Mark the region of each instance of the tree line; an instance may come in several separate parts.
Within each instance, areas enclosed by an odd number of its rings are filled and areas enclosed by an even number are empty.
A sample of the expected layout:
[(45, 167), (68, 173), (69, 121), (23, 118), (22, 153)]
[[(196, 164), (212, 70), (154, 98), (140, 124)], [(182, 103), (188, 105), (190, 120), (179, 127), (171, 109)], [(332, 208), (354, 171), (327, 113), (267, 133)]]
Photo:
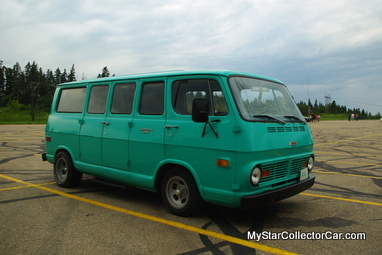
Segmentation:
[[(48, 69), (44, 72), (42, 68), (34, 61), (31, 64), (29, 61), (23, 69), (18, 62), (12, 67), (7, 67), (3, 65), (3, 61), (0, 60), (0, 107), (8, 106), (15, 111), (24, 106), (26, 106), (31, 109), (32, 122), (35, 116), (35, 111), (43, 111), (48, 112), (50, 108), (56, 85), (61, 83), (77, 81), (75, 68), (73, 64), (70, 70), (57, 68), (55, 71)], [(106, 66), (98, 76), (99, 77), (108, 77), (110, 73)]]
[[(74, 63), (70, 70), (57, 68), (55, 71), (48, 69), (44, 72), (34, 60), (31, 64), (29, 61), (23, 69), (18, 62), (12, 67), (3, 66), (3, 61), (0, 60), (0, 107), (8, 106), (14, 109), (20, 108), (22, 106), (28, 106), (31, 110), (31, 116), (34, 121), (35, 111), (43, 111), (48, 112), (50, 108), (56, 85), (62, 83), (67, 82), (76, 81), (76, 73)], [(300, 101), (297, 105), (304, 116), (308, 116), (313, 113), (318, 114), (323, 113), (346, 114), (352, 113), (357, 114), (363, 119), (370, 118), (381, 118), (380, 112), (374, 116), (370, 113), (362, 109), (357, 108), (351, 109), (345, 106), (337, 105), (335, 101), (328, 105), (324, 105), (316, 100), (313, 104), (309, 101), (307, 105), (305, 102)], [(105, 77), (109, 77), (110, 73), (106, 65), (98, 75), (97, 78)]]
[(373, 115), (369, 112), (359, 108), (348, 108), (344, 105), (338, 105), (335, 100), (330, 103), (326, 105), (323, 105), (320, 101), (319, 103), (316, 99), (313, 105), (309, 99), (307, 104), (301, 100), (297, 105), (301, 112), (304, 116), (310, 116), (313, 114), (318, 115), (323, 113), (332, 114), (342, 114), (347, 116), (348, 115), (354, 113), (354, 114), (358, 114), (360, 119), (377, 119), (381, 118), (381, 114), (379, 112), (375, 115)]

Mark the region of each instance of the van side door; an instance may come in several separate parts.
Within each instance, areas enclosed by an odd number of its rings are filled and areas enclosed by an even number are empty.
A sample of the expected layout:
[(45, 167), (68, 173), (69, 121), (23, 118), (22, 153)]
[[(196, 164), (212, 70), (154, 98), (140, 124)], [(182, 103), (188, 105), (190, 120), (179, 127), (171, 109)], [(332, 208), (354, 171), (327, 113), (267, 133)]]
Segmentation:
[(112, 95), (110, 107), (107, 111), (103, 132), (102, 147), (102, 155), (103, 165), (105, 166), (123, 170), (129, 170), (129, 141), (130, 131), (132, 124), (132, 114), (135, 90), (136, 90), (136, 82), (118, 82), (113, 87)]
[(105, 121), (106, 113), (106, 105), (108, 96), (109, 88), (109, 84), (97, 84), (90, 87), (90, 92), (86, 106), (83, 120), (81, 121), (80, 136), (80, 160), (87, 163), (99, 165), (102, 165), (102, 138), (104, 126), (106, 125)]
[(165, 97), (165, 80), (145, 80), (140, 82), (139, 91), (135, 105), (137, 108), (134, 112), (134, 116), (129, 141), (130, 167), (131, 175), (138, 187), (139, 186), (143, 186), (152, 185), (154, 171), (158, 165), (164, 158), (164, 135), (165, 113), (164, 107)]

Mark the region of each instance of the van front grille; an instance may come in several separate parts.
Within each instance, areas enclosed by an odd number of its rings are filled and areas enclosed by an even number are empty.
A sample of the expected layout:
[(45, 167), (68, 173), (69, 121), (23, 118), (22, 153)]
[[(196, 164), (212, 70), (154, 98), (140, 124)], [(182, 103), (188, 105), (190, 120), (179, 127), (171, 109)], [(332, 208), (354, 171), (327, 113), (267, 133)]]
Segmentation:
[(275, 180), (283, 178), (287, 175), (287, 161), (285, 161), (283, 162), (274, 163), (270, 164), (266, 164), (262, 165), (262, 170), (265, 171), (269, 171), (269, 176), (261, 178), (260, 183), (261, 181), (261, 183)]
[(308, 160), (308, 158), (301, 158), (299, 159), (294, 159), (291, 164), (290, 175), (299, 174), (302, 168), (302, 164), (303, 162), (307, 162)]
[(269, 176), (265, 177), (261, 177), (260, 184), (270, 184), (277, 183), (281, 181), (287, 181), (292, 178), (293, 179), (294, 179), (299, 176), (300, 172), (302, 168), (302, 163), (308, 161), (307, 157), (304, 158), (294, 159), (290, 161), (284, 161), (275, 163), (265, 164), (262, 165), (262, 171), (269, 171)]

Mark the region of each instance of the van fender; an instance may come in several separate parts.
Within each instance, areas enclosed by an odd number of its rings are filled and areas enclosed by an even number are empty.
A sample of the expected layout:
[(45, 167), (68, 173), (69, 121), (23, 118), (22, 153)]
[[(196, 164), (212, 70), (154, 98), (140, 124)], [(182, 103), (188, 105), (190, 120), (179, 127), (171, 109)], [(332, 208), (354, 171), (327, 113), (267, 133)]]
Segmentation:
[(59, 152), (62, 151), (66, 151), (70, 156), (75, 167), (76, 167), (76, 163), (77, 161), (69, 147), (60, 145), (56, 148), (55, 152), (53, 159), (54, 161), (54, 159)]
[(198, 188), (200, 196), (204, 199), (205, 197), (201, 180), (195, 169), (188, 163), (187, 162), (175, 159), (165, 159), (159, 163), (154, 176), (156, 190), (157, 189), (159, 192), (162, 179), (167, 171), (173, 167), (176, 166), (180, 166), (184, 168), (189, 171), (192, 175)]

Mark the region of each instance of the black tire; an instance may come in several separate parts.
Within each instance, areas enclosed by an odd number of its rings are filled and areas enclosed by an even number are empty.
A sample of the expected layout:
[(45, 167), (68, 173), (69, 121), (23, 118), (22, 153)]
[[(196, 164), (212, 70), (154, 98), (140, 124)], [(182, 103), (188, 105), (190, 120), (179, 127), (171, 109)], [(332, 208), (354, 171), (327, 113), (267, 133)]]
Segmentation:
[(184, 169), (179, 167), (175, 167), (167, 172), (164, 177), (162, 181), (161, 189), (161, 193), (162, 199), (165, 205), (172, 213), (176, 215), (185, 217), (190, 216), (199, 210), (202, 200), (199, 193), (198, 189), (193, 177), (189, 172)]
[(55, 156), (53, 171), (54, 178), (56, 182), (59, 186), (67, 188), (69, 187), (73, 187), (79, 184), (82, 178), (82, 173), (78, 172), (75, 168), (73, 164), (72, 160), (70, 156), (67, 152), (61, 151)]

